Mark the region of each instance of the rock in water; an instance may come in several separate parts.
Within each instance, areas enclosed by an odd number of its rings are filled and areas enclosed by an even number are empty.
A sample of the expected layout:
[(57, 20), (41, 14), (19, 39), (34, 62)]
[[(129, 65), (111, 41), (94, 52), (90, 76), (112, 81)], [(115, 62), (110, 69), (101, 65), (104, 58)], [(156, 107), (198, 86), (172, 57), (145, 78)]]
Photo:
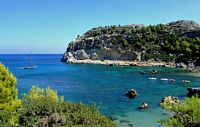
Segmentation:
[(136, 97), (137, 95), (137, 94), (136, 90), (132, 89), (130, 89), (126, 94), (127, 97), (132, 98)]
[(71, 52), (66, 52), (65, 54), (64, 52), (63, 59), (62, 57), (61, 62), (63, 62), (74, 63), (76, 60)]
[(200, 97), (200, 88), (187, 88), (188, 91), (187, 96), (190, 97), (197, 95)]
[(139, 109), (147, 109), (148, 108), (148, 104), (145, 102), (143, 102), (139, 107)]
[(160, 103), (161, 105), (172, 106), (178, 104), (180, 104), (178, 97), (169, 96), (165, 96), (167, 97), (164, 97)]

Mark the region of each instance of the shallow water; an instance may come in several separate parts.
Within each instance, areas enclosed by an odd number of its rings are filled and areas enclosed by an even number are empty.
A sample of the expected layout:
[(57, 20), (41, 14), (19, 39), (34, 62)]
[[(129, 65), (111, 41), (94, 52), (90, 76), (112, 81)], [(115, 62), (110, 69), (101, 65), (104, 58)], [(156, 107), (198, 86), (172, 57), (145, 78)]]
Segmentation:
[[(183, 70), (172, 68), (144, 67), (128, 67), (112, 66), (114, 67), (99, 65), (77, 64), (67, 64), (59, 62), (62, 55), (32, 55), (33, 63), (39, 67), (34, 70), (27, 70), (19, 69), (19, 67), (24, 65), (28, 63), (29, 55), (0, 55), (0, 61), (7, 66), (12, 73), (17, 77), (18, 81), (19, 96), (23, 93), (28, 91), (32, 85), (37, 85), (44, 88), (48, 86), (57, 90), (59, 95), (64, 95), (66, 100), (70, 100), (74, 102), (82, 102), (89, 104), (96, 103), (101, 112), (106, 115), (115, 118), (115, 122), (121, 127), (150, 127), (156, 124), (158, 119), (165, 118), (167, 117), (166, 112), (159, 107), (159, 103), (163, 97), (168, 95), (177, 96), (182, 100), (186, 95), (187, 91), (187, 87), (199, 87), (200, 78), (194, 74), (187, 74), (182, 71)], [(124, 94), (131, 88), (136, 89), (138, 93), (138, 97), (131, 99), (127, 98)], [(152, 76), (157, 78), (157, 80), (150, 80), (147, 78), (152, 77), (150, 74), (140, 75), (139, 71), (144, 71), (149, 73), (153, 69), (160, 71), (159, 75)], [(137, 108), (144, 101), (148, 102), (149, 106), (147, 110), (142, 111)], [(161, 81), (160, 78), (172, 78), (178, 81), (175, 83), (170, 83), (167, 81)], [(188, 84), (181, 83), (182, 80), (191, 80), (192, 82)]]

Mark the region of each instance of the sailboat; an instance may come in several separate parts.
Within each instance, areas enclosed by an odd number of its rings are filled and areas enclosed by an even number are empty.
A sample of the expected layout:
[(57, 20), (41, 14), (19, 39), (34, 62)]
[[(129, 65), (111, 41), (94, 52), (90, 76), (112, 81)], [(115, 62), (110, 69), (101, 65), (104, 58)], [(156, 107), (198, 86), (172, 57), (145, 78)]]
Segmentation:
[(37, 67), (37, 66), (32, 64), (32, 54), (30, 52), (30, 61), (29, 65), (21, 66), (20, 69), (36, 69)]

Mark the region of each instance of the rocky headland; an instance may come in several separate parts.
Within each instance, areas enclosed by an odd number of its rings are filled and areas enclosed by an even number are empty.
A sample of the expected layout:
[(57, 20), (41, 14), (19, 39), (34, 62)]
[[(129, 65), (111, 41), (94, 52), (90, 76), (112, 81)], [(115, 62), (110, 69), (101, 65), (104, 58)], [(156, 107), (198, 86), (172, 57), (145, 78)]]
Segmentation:
[(114, 65), (149, 66), (176, 67), (186, 68), (190, 70), (196, 72), (200, 71), (199, 65), (200, 67), (200, 26), (196, 22), (188, 20), (178, 20), (180, 21), (173, 22), (166, 24), (162, 24), (145, 26), (141, 24), (123, 25), (117, 25), (94, 28), (81, 35), (83, 36), (78, 35), (75, 41), (70, 42), (67, 48), (67, 50), (64, 54), (61, 60), (62, 62), (73, 63), (95, 64)]

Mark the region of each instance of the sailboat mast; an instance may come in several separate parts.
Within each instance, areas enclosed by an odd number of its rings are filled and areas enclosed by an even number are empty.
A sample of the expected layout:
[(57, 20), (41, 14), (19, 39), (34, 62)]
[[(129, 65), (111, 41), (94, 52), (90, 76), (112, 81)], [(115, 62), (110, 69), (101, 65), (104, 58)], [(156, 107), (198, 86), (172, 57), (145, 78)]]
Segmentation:
[(30, 66), (32, 66), (32, 54), (30, 50)]

